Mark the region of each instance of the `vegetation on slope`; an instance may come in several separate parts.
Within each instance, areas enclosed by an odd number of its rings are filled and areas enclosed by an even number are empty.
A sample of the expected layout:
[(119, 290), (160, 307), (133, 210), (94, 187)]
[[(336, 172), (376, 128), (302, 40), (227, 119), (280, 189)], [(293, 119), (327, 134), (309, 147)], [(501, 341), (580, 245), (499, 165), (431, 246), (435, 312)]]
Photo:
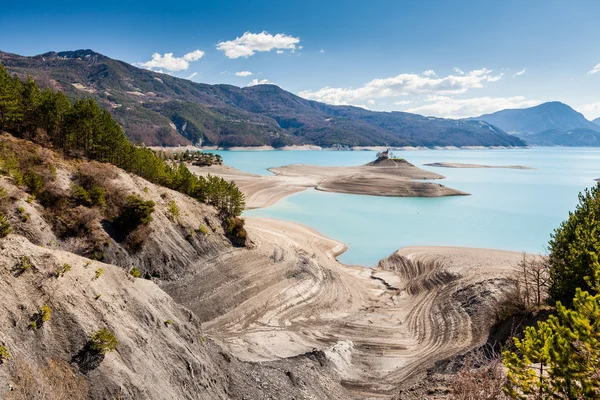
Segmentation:
[[(48, 89), (42, 91), (33, 79), (29, 78), (24, 82), (17, 78), (11, 78), (4, 68), (0, 65), (0, 130), (8, 131), (19, 137), (33, 140), (45, 144), (50, 144), (70, 157), (85, 156), (93, 160), (110, 163), (125, 170), (136, 174), (152, 182), (186, 194), (202, 202), (213, 205), (223, 213), (226, 218), (240, 215), (244, 208), (244, 196), (234, 184), (217, 177), (198, 177), (192, 174), (183, 163), (173, 166), (166, 163), (160, 159), (149, 149), (135, 146), (129, 143), (121, 128), (108, 112), (100, 109), (97, 103), (91, 99), (77, 100), (72, 104), (62, 92), (54, 92)], [(28, 170), (23, 172), (23, 178), (31, 188), (33, 194), (38, 194), (43, 183), (34, 172)]]
[(515, 351), (505, 351), (503, 355), (508, 372), (507, 394), (516, 399), (540, 399), (545, 398), (571, 399), (600, 398), (600, 264), (597, 259), (600, 252), (600, 237), (598, 233), (600, 222), (600, 185), (581, 194), (577, 208), (555, 232), (550, 243), (549, 268), (550, 275), (549, 300), (556, 305), (556, 312), (546, 321), (539, 322), (537, 326), (525, 328), (523, 337), (514, 339)]

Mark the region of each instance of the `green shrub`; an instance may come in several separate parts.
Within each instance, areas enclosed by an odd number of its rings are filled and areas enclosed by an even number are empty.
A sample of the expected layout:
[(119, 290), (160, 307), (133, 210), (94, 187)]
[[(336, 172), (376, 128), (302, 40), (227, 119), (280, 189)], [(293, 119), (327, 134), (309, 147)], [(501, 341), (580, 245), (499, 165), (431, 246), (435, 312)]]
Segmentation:
[(24, 207), (20, 206), (16, 209), (17, 212), (20, 216), (22, 222), (28, 222), (30, 218), (30, 214), (26, 212)]
[(130, 274), (135, 278), (139, 278), (141, 277), (141, 273), (137, 267), (133, 267), (130, 271)]
[(11, 228), (7, 218), (5, 214), (1, 212), (0, 213), (0, 238), (6, 237), (7, 235), (11, 233)]
[(0, 186), (0, 202), (4, 201), (8, 199), (8, 193), (6, 189), (4, 187)]
[(55, 166), (51, 164), (49, 166), (49, 171), (50, 169), (51, 176), (53, 180), (57, 178), (57, 170)]
[(0, 345), (0, 364), (1, 364), (5, 361), (7, 361), (11, 359), (11, 355), (9, 351), (4, 345)]
[(105, 193), (104, 189), (98, 186), (94, 186), (89, 190), (89, 194), (91, 205), (99, 207), (104, 207), (106, 204)]
[(35, 196), (33, 195), (28, 195), (26, 201), (29, 205), (30, 204), (35, 200)]
[(88, 342), (91, 350), (100, 354), (105, 354), (109, 352), (114, 351), (118, 345), (118, 342), (113, 332), (109, 331), (107, 328), (103, 328), (93, 333)]
[(99, 279), (103, 274), (104, 273), (104, 269), (102, 268), (98, 268), (95, 273), (95, 279)]
[(30, 320), (29, 327), (30, 329), (35, 330), (38, 328), (38, 325), (36, 320), (32, 320), (31, 322)]
[(102, 294), (98, 294), (95, 296), (95, 300), (99, 300), (101, 298)]
[(225, 234), (235, 246), (245, 246), (247, 238), (247, 233), (244, 227), (245, 222), (242, 218), (236, 217), (230, 217), (225, 220)]
[(58, 267), (57, 266), (56, 273), (57, 278), (64, 276), (64, 274), (70, 271), (72, 267), (71, 266), (71, 265), (66, 263), (62, 265)]
[(32, 264), (29, 257), (27, 256), (22, 256), (20, 263), (20, 270), (23, 272), (25, 272), (31, 269), (33, 265)]
[(87, 190), (81, 186), (74, 184), (72, 184), (70, 190), (71, 194), (71, 198), (74, 200), (77, 205), (82, 205), (87, 206), (91, 205), (91, 202), (90, 195)]
[(51, 312), (51, 308), (45, 304), (41, 307), (40, 312), (41, 322), (47, 322), (50, 320), (52, 311)]
[(173, 200), (171, 200), (167, 205), (167, 209), (170, 215), (173, 220), (178, 220), (178, 219), (180, 215), (180, 211), (175, 201)]
[(152, 200), (146, 201), (136, 195), (132, 195), (127, 198), (127, 203), (119, 216), (115, 221), (115, 225), (121, 230), (121, 234), (124, 236), (136, 229), (138, 226), (147, 224), (152, 221), (152, 214), (154, 211), (155, 204)]
[(45, 184), (44, 179), (38, 174), (32, 170), (28, 170), (23, 177), (23, 182), (28, 188), (30, 192), (35, 195), (39, 194), (42, 190)]
[(210, 232), (210, 230), (205, 226), (201, 224), (200, 224), (197, 230), (197, 232), (198, 232), (204, 235), (208, 235)]

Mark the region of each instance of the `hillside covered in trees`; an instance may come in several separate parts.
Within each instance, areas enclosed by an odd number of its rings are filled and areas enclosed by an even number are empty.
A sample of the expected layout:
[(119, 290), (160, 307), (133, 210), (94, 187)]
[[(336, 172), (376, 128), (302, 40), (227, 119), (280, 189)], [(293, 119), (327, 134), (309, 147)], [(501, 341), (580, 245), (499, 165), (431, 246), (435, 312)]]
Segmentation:
[(78, 50), (27, 57), (0, 52), (0, 61), (10, 74), (16, 74), (23, 79), (31, 75), (44, 87), (60, 90), (73, 99), (92, 97), (115, 118), (132, 141), (149, 145), (203, 144), (226, 147), (271, 145), (275, 148), (293, 144), (315, 144), (323, 147), (346, 146), (525, 146), (525, 142), (485, 122), (433, 118), (402, 112), (375, 112), (352, 106), (333, 106), (301, 98), (274, 85), (260, 85), (242, 88), (229, 85), (207, 85), (142, 69), (88, 50)]
[[(49, 89), (41, 90), (33, 79), (29, 77), (24, 83), (17, 77), (11, 77), (0, 64), (0, 131), (7, 131), (18, 137), (32, 140), (39, 143), (53, 147), (69, 157), (84, 157), (102, 162), (107, 162), (159, 185), (187, 194), (201, 202), (215, 206), (222, 214), (224, 218), (235, 218), (240, 215), (244, 208), (244, 197), (235, 184), (214, 176), (198, 177), (192, 174), (182, 162), (178, 164), (168, 163), (158, 157), (152, 150), (130, 144), (118, 123), (92, 99), (80, 99), (73, 103), (61, 92), (55, 92)], [(22, 178), (36, 181), (40, 179), (34, 170), (18, 171), (24, 174)]]

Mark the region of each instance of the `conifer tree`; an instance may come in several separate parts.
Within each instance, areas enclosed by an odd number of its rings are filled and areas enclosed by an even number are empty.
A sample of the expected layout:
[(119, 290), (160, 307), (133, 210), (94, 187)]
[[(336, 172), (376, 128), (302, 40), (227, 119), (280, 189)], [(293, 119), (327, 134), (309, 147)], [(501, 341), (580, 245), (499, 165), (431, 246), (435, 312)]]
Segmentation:
[(594, 285), (598, 282), (594, 280), (590, 282), (585, 278), (594, 276), (591, 266), (593, 265), (592, 258), (594, 254), (600, 254), (600, 183), (579, 195), (579, 202), (574, 212), (569, 213), (569, 218), (561, 224), (559, 228), (555, 231), (549, 243), (550, 284), (549, 293), (551, 300), (561, 302), (565, 305), (569, 306), (573, 300), (577, 287), (594, 294), (598, 292)]

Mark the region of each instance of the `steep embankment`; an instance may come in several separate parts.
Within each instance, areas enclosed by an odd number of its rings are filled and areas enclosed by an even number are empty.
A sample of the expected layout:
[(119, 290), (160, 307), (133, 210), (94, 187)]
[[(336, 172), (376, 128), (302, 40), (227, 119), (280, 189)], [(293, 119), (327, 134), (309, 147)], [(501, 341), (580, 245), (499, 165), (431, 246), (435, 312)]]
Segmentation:
[[(143, 275), (173, 279), (184, 273), (191, 263), (213, 257), (229, 249), (232, 245), (224, 235), (221, 221), (215, 209), (178, 192), (157, 185), (105, 163), (65, 160), (56, 153), (27, 141), (17, 139), (5, 133), (0, 138), (1, 145), (0, 158), (20, 163), (19, 169), (9, 170), (4, 161), (4, 171), (7, 175), (16, 174), (16, 178), (1, 177), (7, 195), (0, 202), (1, 209), (8, 217), (14, 232), (27, 238), (35, 244), (46, 247), (65, 250), (91, 258), (128, 268), (137, 267)], [(125, 236), (119, 234), (120, 228), (115, 223), (131, 195), (154, 203), (151, 221)], [(15, 185), (15, 179), (25, 181), (30, 178), (19, 171), (32, 171), (43, 183), (36, 194), (32, 194), (30, 188)], [(103, 199), (94, 204), (88, 192), (101, 189)]]
[[(327, 365), (328, 355), (318, 352), (286, 362), (275, 362), (263, 365), (245, 363), (213, 343), (192, 313), (176, 303), (152, 281), (134, 278), (121, 268), (77, 256), (71, 253), (40, 247), (15, 234), (0, 240), (0, 344), (10, 351), (10, 360), (0, 364), (0, 399), (100, 399), (109, 398), (132, 399), (218, 399), (270, 398), (287, 399), (301, 398), (340, 399), (346, 397), (339, 384), (339, 379)], [(108, 353), (97, 367), (83, 374), (71, 369), (68, 362), (76, 366), (75, 356), (85, 351), (86, 343), (94, 331), (107, 327), (119, 341), (115, 351)], [(51, 317), (33, 329), (30, 324), (43, 305), (50, 307)], [(56, 268), (69, 264), (72, 268), (61, 277), (56, 277)], [(23, 271), (23, 257), (27, 257), (30, 267)], [(104, 272), (97, 277), (100, 268)]]
[[(158, 286), (165, 280), (172, 281), (196, 272), (197, 265), (234, 250), (224, 234), (215, 210), (179, 193), (165, 189), (105, 164), (66, 160), (55, 153), (29, 142), (4, 135), (0, 137), (0, 209), (14, 233), (0, 239), (0, 346), (9, 353), (0, 356), (0, 399), (84, 399), (91, 398), (154, 399), (303, 398), (336, 399), (345, 397), (337, 375), (327, 361), (337, 352), (316, 352), (287, 361), (259, 365), (245, 363), (213, 343), (192, 312), (178, 304)], [(145, 201), (155, 201), (152, 220), (124, 237), (116, 237), (111, 224), (122, 198), (135, 194)], [(102, 356), (92, 352), (86, 343), (94, 333), (103, 328), (114, 334), (118, 344), (115, 351)], [(83, 205), (85, 180), (91, 180), (94, 194), (103, 189), (103, 201)], [(162, 276), (152, 280), (136, 278), (138, 272), (143, 276)]]

